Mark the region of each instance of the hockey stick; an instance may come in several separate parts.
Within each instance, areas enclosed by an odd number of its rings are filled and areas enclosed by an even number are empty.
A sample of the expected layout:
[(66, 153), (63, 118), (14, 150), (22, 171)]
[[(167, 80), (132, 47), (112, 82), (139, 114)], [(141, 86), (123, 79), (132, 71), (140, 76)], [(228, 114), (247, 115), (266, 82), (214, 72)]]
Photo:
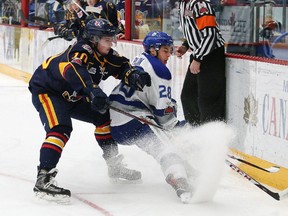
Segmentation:
[(46, 39), (49, 41), (51, 41), (58, 38), (63, 38), (63, 36), (58, 36), (60, 35), (56, 36), (53, 36)]
[(114, 111), (118, 112), (127, 116), (135, 119), (148, 125), (150, 125), (154, 127), (156, 127), (162, 130), (166, 130), (166, 129), (144, 118), (138, 117), (134, 115), (124, 111), (115, 107), (110, 105), (110, 109), (114, 110)]
[(278, 166), (272, 166), (268, 168), (263, 168), (257, 165), (244, 160), (240, 158), (238, 158), (234, 156), (227, 154), (228, 157), (235, 160), (239, 161), (253, 167), (269, 173), (275, 173), (279, 171), (280, 169), (280, 167)]
[[(38, 26), (40, 29), (40, 27), (44, 28), (48, 28), (53, 27), (53, 24), (41, 24), (33, 22), (27, 19), (24, 15), (23, 11), (21, 10), (19, 10), (19, 14), (21, 19), (24, 20), (25, 23)], [(39, 21), (40, 19), (38, 16), (37, 18)], [(37, 19), (35, 18), (34, 18), (35, 21)], [(43, 21), (43, 17), (42, 19), (41, 17), (42, 20), (40, 21)]]
[[(260, 189), (262, 190), (272, 197), (277, 200), (280, 200), (285, 198), (288, 197), (288, 189), (278, 192), (274, 192), (269, 189), (253, 178), (242, 170), (237, 166), (228, 160), (226, 158), (226, 164), (230, 167), (235, 171), (251, 182)], [(120, 109), (110, 106), (110, 108), (116, 111), (132, 118), (134, 118), (152, 127), (150, 127), (158, 137), (162, 140), (166, 142), (171, 143), (170, 139), (164, 131), (168, 131), (166, 129), (150, 121), (145, 119), (126, 112)], [(246, 161), (239, 158), (236, 159), (236, 157), (227, 155), (229, 156), (227, 157), (233, 158), (231, 159), (239, 160), (244, 163), (248, 164), (248, 162), (250, 166), (257, 167), (258, 169), (265, 170), (265, 169), (256, 165)], [(267, 169), (266, 168), (267, 172), (269, 170), (271, 173), (271, 170)], [(158, 130), (161, 129), (160, 131)]]
[(50, 41), (51, 41), (58, 38), (63, 38), (63, 36), (58, 36), (60, 35), (56, 36), (53, 36), (46, 39), (46, 40), (41, 46), (39, 50), (40, 53), (42, 49), (43, 51), (44, 49)]
[[(117, 108), (112, 106), (110, 106), (110, 108), (118, 112), (130, 117), (138, 120), (149, 125), (157, 128), (162, 130), (163, 131), (168, 131), (168, 130), (160, 126), (155, 123), (152, 122), (152, 120), (148, 120), (144, 118), (138, 117), (134, 115)], [(278, 166), (273, 166), (269, 168), (263, 168), (257, 165), (231, 155), (228, 154), (226, 155), (232, 159), (236, 160), (251, 166), (253, 167), (269, 173), (275, 173), (279, 171), (280, 169), (280, 167)], [(160, 133), (158, 130), (156, 131), (151, 128), (156, 134), (157, 136), (161, 136), (158, 134)], [(169, 138), (164, 139), (167, 140), (169, 140)], [(163, 135), (160, 137), (164, 137)]]
[(288, 189), (286, 189), (282, 191), (278, 192), (274, 192), (269, 189), (263, 185), (259, 182), (257, 181), (245, 172), (242, 170), (237, 166), (228, 160), (225, 160), (228, 165), (231, 169), (235, 171), (245, 178), (251, 182), (256, 186), (262, 190), (275, 199), (279, 201), (288, 196)]

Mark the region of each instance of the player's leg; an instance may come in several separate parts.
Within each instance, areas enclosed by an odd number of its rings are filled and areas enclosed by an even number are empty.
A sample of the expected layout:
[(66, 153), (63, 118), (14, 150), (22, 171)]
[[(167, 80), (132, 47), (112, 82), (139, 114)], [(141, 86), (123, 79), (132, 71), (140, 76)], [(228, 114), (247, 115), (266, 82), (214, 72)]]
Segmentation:
[(96, 126), (94, 133), (97, 142), (103, 151), (103, 157), (105, 160), (108, 167), (108, 176), (115, 181), (123, 179), (123, 180), (136, 181), (141, 179), (141, 173), (138, 171), (130, 169), (124, 166), (123, 161), (124, 157), (118, 151), (118, 146), (114, 139), (112, 138), (110, 128), (110, 115), (109, 111), (104, 113), (100, 113), (92, 109), (89, 103), (82, 102), (84, 103), (79, 104), (72, 110), (72, 114), (73, 118), (92, 123)]
[(69, 139), (72, 129), (72, 125), (68, 110), (69, 110), (69, 104), (60, 97), (51, 96), (48, 94), (32, 94), (32, 101), (36, 109), (39, 113), (40, 118), (46, 132), (46, 136), (44, 141), (41, 146), (40, 153), (40, 163), (38, 169), (37, 180), (34, 189), (33, 189), (36, 195), (43, 196), (48, 195), (53, 197), (58, 196), (68, 197), (72, 195), (69, 190), (59, 187), (54, 184), (54, 179), (58, 171), (56, 167), (59, 161), (62, 152), (65, 145)]

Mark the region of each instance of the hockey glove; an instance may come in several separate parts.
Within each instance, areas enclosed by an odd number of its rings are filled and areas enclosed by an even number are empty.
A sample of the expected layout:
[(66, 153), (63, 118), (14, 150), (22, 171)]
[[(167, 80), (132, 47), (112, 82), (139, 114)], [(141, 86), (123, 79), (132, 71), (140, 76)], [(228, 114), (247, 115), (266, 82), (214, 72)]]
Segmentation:
[(59, 24), (61, 25), (56, 25), (54, 28), (54, 34), (57, 35), (58, 35), (68, 41), (71, 41), (74, 37), (75, 39), (75, 35), (73, 29), (69, 29), (64, 26), (65, 25)]
[(92, 109), (97, 111), (102, 114), (106, 112), (106, 111), (109, 107), (109, 99), (105, 93), (103, 92), (101, 88), (97, 87), (93, 88), (92, 89), (90, 92), (91, 105)]
[(150, 85), (151, 87), (151, 79), (150, 75), (146, 72), (140, 67), (135, 67), (135, 68), (128, 70), (125, 74), (124, 80), (125, 84), (129, 86), (133, 89), (140, 91), (143, 91), (143, 89), (145, 85), (149, 87)]

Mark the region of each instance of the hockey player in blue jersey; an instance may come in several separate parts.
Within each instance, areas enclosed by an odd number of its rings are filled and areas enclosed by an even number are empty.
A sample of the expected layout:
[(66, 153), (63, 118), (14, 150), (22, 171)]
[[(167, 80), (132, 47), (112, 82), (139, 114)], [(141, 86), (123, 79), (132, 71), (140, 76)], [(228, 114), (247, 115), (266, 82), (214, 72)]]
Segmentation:
[[(169, 130), (180, 125), (176, 115), (176, 103), (173, 99), (171, 90), (172, 80), (172, 76), (166, 64), (173, 51), (173, 42), (172, 37), (163, 32), (152, 31), (143, 39), (143, 45), (145, 49), (144, 53), (133, 60), (132, 65), (143, 69), (149, 73), (151, 77), (151, 88), (144, 87), (142, 92), (136, 91), (132, 88), (122, 83), (117, 86), (112, 92), (109, 97), (111, 102), (111, 106), (136, 116), (144, 118), (149, 118), (162, 127)], [(167, 143), (162, 143), (163, 140), (159, 140), (149, 125), (143, 123), (126, 115), (121, 115), (116, 111), (110, 108), (111, 124), (111, 133), (113, 138), (120, 144), (135, 144), (146, 152), (154, 157), (160, 164), (167, 181), (176, 191), (181, 200), (185, 202), (191, 198), (191, 188), (187, 181), (188, 175), (192, 168), (177, 154), (168, 150)], [(140, 137), (143, 142), (138, 142)]]
[(123, 84), (129, 86), (137, 91), (141, 91), (144, 86), (150, 86), (151, 82), (149, 74), (132, 66), (127, 58), (119, 55), (116, 51), (111, 48), (113, 43), (116, 42), (116, 29), (111, 23), (104, 19), (99, 18), (89, 21), (84, 30), (83, 38), (67, 48), (63, 53), (50, 57), (39, 66), (34, 73), (29, 83), (29, 88), (32, 94), (32, 102), (39, 114), (41, 120), (46, 132), (46, 137), (40, 149), (40, 164), (38, 167), (38, 174), (34, 192), (38, 194), (69, 197), (71, 194), (69, 190), (54, 185), (52, 180), (58, 172), (56, 166), (59, 160), (72, 131), (72, 125), (71, 118), (94, 124), (96, 126), (95, 133), (95, 137), (99, 145), (103, 151), (103, 156), (108, 166), (108, 174), (110, 178), (119, 178), (127, 180), (137, 180), (141, 179), (141, 173), (127, 168), (122, 164), (123, 156), (119, 155), (116, 142), (112, 138), (110, 132), (109, 99), (99, 86), (100, 81), (112, 76), (118, 79), (122, 80)]

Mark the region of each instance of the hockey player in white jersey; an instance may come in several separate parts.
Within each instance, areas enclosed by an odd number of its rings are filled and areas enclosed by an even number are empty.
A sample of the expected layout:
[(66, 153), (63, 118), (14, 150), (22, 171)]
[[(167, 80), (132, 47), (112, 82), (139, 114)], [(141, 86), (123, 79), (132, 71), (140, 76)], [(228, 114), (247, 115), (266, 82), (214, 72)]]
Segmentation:
[[(149, 73), (151, 77), (151, 87), (143, 87), (142, 91), (136, 91), (133, 88), (120, 84), (113, 90), (109, 98), (111, 102), (111, 106), (122, 110), (133, 115), (143, 118), (148, 118), (162, 127), (169, 130), (182, 124), (177, 118), (176, 102), (172, 97), (171, 92), (172, 76), (166, 64), (174, 49), (172, 37), (163, 32), (157, 31), (152, 31), (147, 34), (143, 41), (143, 45), (145, 50), (141, 55), (135, 58), (132, 62), (133, 65)], [(160, 164), (167, 183), (171, 185), (176, 191), (177, 195), (181, 198), (182, 202), (187, 202), (190, 198), (192, 194), (191, 188), (187, 180), (189, 176), (188, 165), (181, 157), (169, 149), (164, 140), (158, 138), (157, 134), (154, 129), (143, 123), (126, 115), (121, 115), (116, 111), (110, 108), (111, 120), (111, 133), (113, 138), (120, 144), (127, 144), (125, 145), (135, 144), (146, 152), (154, 157)]]

